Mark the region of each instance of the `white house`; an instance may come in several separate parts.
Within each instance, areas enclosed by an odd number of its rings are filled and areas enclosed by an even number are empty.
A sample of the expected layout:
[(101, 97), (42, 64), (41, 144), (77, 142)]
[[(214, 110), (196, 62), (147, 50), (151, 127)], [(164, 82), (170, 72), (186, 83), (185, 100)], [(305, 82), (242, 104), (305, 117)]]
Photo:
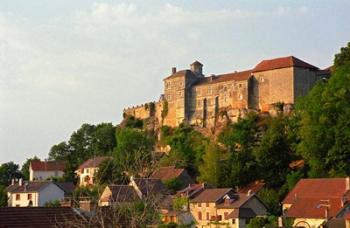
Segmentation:
[(87, 186), (95, 184), (95, 176), (98, 170), (99, 165), (108, 159), (110, 158), (108, 157), (95, 157), (89, 159), (79, 166), (79, 167), (75, 172), (77, 175), (79, 179), (79, 185), (82, 186)]
[(50, 179), (53, 177), (63, 177), (66, 166), (66, 162), (64, 161), (31, 161), (29, 167), (29, 173), (30, 175), (29, 180), (32, 181), (37, 181), (35, 180), (44, 181)]
[(44, 206), (46, 202), (57, 200), (61, 200), (64, 198), (65, 192), (62, 188), (58, 187), (55, 183), (46, 181), (44, 182), (37, 181), (33, 182), (24, 182), (23, 183), (21, 179), (17, 184), (12, 184), (7, 187), (8, 205), (10, 207), (23, 207), (34, 206), (32, 207)]

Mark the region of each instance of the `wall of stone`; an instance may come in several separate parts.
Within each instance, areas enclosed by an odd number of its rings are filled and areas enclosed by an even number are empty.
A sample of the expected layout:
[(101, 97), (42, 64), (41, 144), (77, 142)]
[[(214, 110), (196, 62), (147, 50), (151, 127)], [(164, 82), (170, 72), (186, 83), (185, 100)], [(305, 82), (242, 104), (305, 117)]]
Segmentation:
[(298, 97), (305, 96), (311, 89), (316, 82), (316, 72), (309, 69), (301, 68), (294, 68), (294, 103)]
[(141, 105), (135, 106), (128, 108), (124, 109), (123, 112), (125, 114), (129, 116), (133, 116), (136, 118), (141, 119), (145, 119), (151, 117), (153, 113), (151, 106), (155, 104), (152, 102)]
[(257, 79), (259, 91), (258, 89), (259, 110), (264, 111), (268, 111), (272, 108), (271, 105), (279, 102), (283, 102), (286, 104), (290, 103), (294, 103), (294, 79), (293, 75), (294, 71), (292, 66), (288, 68), (285, 68), (266, 71), (254, 73), (254, 77)]

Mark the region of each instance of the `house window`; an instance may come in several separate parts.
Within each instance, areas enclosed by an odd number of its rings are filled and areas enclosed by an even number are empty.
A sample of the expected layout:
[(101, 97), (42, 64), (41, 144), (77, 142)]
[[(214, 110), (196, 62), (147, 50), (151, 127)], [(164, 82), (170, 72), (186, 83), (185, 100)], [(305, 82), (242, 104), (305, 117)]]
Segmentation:
[(20, 200), (20, 194), (16, 194), (16, 200)]
[(241, 88), (242, 86), (242, 84), (239, 84), (238, 87)]
[(18, 204), (15, 205), (16, 207), (20, 207), (20, 205)]
[(210, 220), (209, 212), (207, 212), (206, 215), (206, 220)]
[(198, 220), (202, 220), (202, 213), (200, 212), (198, 212)]
[(28, 200), (32, 200), (32, 194), (28, 194), (27, 197)]

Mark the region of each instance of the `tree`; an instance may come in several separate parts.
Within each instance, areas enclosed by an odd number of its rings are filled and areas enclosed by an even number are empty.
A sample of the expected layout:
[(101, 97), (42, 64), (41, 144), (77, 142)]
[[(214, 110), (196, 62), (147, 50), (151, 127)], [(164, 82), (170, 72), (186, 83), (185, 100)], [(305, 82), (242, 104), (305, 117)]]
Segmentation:
[(350, 82), (350, 49), (349, 45), (341, 49), (340, 53), (335, 56), (334, 67), (331, 78), (327, 81), (319, 82), (304, 99), (299, 102), (297, 106), (297, 112), (301, 117), (299, 134), (300, 142), (297, 148), (298, 153), (301, 154), (310, 168), (309, 176), (315, 177), (334, 176), (345, 176), (350, 174), (350, 167), (347, 165), (350, 161)]
[(8, 206), (8, 202), (7, 195), (6, 186), (2, 185), (0, 185), (0, 207), (6, 207)]
[(12, 179), (15, 178), (21, 178), (22, 176), (19, 170), (19, 165), (14, 163), (15, 162), (10, 162), (6, 163), (3, 163), (0, 167), (0, 185), (7, 186), (10, 184)]
[(280, 187), (285, 182), (285, 178), (289, 170), (288, 166), (291, 161), (291, 148), (289, 144), (286, 129), (286, 117), (280, 116), (270, 120), (269, 122), (267, 131), (263, 135), (261, 142), (259, 146), (255, 148), (253, 153), (257, 162), (260, 176), (265, 182), (268, 186), (273, 187)]
[(115, 158), (122, 169), (124, 171), (129, 175), (134, 175), (138, 176), (145, 172), (148, 173), (150, 172), (149, 168), (153, 158), (152, 153), (153, 151), (154, 139), (148, 135), (144, 132), (130, 128), (118, 129), (116, 134), (117, 142), (117, 146), (114, 153)]
[(69, 146), (66, 142), (62, 142), (56, 145), (52, 146), (49, 152), (49, 160), (64, 160), (68, 157), (69, 157), (71, 152), (69, 148)]
[(22, 165), (21, 170), (22, 175), (24, 180), (29, 180), (29, 166), (31, 161), (40, 161), (40, 159), (36, 156), (32, 157), (34, 158), (27, 158), (25, 163)]
[(269, 188), (265, 188), (258, 192), (258, 195), (261, 200), (262, 200), (267, 207), (269, 213), (273, 215), (280, 215), (281, 213), (281, 209), (279, 204), (280, 200), (278, 192), (273, 189)]
[(126, 178), (123, 174), (123, 170), (121, 170), (121, 167), (115, 159), (108, 159), (99, 165), (98, 173), (97, 171), (96, 175), (96, 179), (98, 183), (98, 184), (102, 185), (109, 184), (117, 184), (117, 183), (121, 184), (125, 182)]
[(202, 182), (207, 182), (215, 186), (219, 186), (221, 172), (220, 171), (221, 163), (220, 165), (221, 157), (221, 152), (218, 147), (218, 146), (213, 143), (211, 143), (206, 146), (206, 151), (203, 157), (203, 161), (201, 165), (200, 163), (199, 170), (200, 175), (199, 180)]

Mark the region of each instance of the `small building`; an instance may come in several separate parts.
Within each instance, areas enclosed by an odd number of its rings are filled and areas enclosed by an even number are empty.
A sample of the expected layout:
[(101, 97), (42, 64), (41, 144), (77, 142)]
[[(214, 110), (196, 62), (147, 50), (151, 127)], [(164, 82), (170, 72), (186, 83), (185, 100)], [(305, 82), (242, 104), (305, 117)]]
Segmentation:
[(213, 226), (218, 227), (233, 227), (245, 228), (252, 218), (259, 216), (267, 216), (267, 209), (263, 202), (254, 194), (250, 194), (235, 193), (232, 188), (214, 188), (212, 189), (205, 189), (198, 195), (194, 199), (190, 200), (190, 211), (194, 218), (198, 227), (209, 227)]
[(129, 203), (145, 199), (149, 199), (154, 200), (155, 203), (160, 203), (166, 194), (166, 188), (163, 184), (160, 179), (150, 178), (135, 178), (131, 177), (129, 185), (110, 185), (106, 186), (100, 198), (99, 205), (102, 206), (109, 206), (114, 204), (123, 203)]
[(194, 183), (193, 179), (190, 176), (186, 170), (187, 169), (181, 168), (177, 168), (174, 166), (170, 166), (166, 167), (161, 167), (154, 172), (151, 176), (151, 178), (155, 178), (159, 179), (165, 183), (168, 181), (175, 180), (179, 182), (180, 183), (182, 188), (189, 185)]
[(265, 185), (265, 183), (264, 182), (260, 180), (255, 180), (257, 181), (253, 181), (244, 186), (240, 187), (237, 192), (239, 193), (248, 194), (256, 194), (262, 190)]
[(294, 226), (301, 227), (319, 227), (324, 225), (327, 221), (340, 216), (338, 215), (342, 212), (349, 201), (350, 179), (348, 178), (320, 178), (318, 179), (301, 179), (296, 185), (288, 194), (282, 202), (283, 216), (280, 220), (280, 225), (282, 225), (282, 218), (289, 218), (294, 220)]
[(89, 159), (79, 166), (79, 167), (75, 172), (79, 179), (79, 186), (87, 186), (95, 184), (95, 176), (98, 170), (99, 165), (105, 161), (109, 159), (109, 157), (95, 157)]
[(23, 183), (21, 179), (18, 183), (11, 185), (7, 187), (8, 205), (10, 207), (37, 207), (44, 206), (48, 202), (56, 200), (62, 201), (65, 195), (65, 191), (52, 182), (44, 181), (24, 182)]
[(31, 161), (29, 167), (29, 181), (43, 181), (51, 179), (54, 177), (62, 177), (64, 174), (66, 166), (66, 161), (42, 161), (38, 160), (40, 161)]

